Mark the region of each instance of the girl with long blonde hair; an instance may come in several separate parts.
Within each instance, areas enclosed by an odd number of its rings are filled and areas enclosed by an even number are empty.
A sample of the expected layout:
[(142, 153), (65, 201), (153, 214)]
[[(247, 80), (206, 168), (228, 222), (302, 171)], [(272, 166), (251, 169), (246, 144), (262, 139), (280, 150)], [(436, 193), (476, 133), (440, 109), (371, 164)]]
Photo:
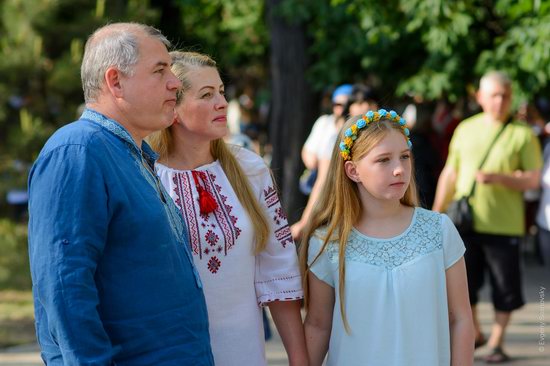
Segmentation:
[(464, 246), (455, 228), (446, 216), (417, 207), (417, 194), (412, 169), (411, 145), (405, 121), (394, 112), (382, 109), (351, 118), (345, 124), (333, 152), (328, 179), (304, 233), (300, 256), (303, 275), (307, 313), (305, 323), (306, 340), (311, 365), (321, 365), (328, 350), (327, 365), (406, 365), (410, 366), (471, 365), (473, 361), (473, 336), (463, 256)]
[(174, 122), (168, 129), (150, 136), (149, 143), (160, 155), (156, 168), (160, 181), (176, 204), (186, 223), (192, 256), (203, 284), (209, 318), (212, 349), (216, 366), (266, 365), (263, 325), (261, 307), (268, 306), (288, 354), (290, 365), (307, 365), (307, 355), (300, 312), (300, 300), (303, 294), (295, 246), (269, 170), (261, 158), (251, 151), (227, 144), (222, 140), (227, 132), (227, 104), (224, 94), (224, 87), (214, 60), (205, 55), (193, 52), (172, 52), (172, 71), (183, 83), (176, 102)]

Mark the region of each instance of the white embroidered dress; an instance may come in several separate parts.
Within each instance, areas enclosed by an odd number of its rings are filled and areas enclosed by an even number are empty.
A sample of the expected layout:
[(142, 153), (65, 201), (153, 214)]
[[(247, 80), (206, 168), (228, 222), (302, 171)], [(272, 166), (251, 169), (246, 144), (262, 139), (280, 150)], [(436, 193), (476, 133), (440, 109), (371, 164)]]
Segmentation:
[(171, 169), (157, 162), (156, 170), (162, 183), (180, 210), (186, 223), (195, 264), (202, 280), (209, 316), (211, 342), (216, 366), (266, 365), (264, 334), (261, 306), (276, 300), (295, 300), (303, 297), (296, 252), (286, 217), (283, 211), (268, 168), (260, 157), (246, 149), (230, 146), (247, 177), (260, 204), (265, 210), (271, 230), (266, 250), (254, 256), (255, 239), (252, 226), (248, 215), (242, 206), (218, 161), (200, 167), (194, 170), (200, 185), (213, 195), (218, 205), (217, 210), (205, 215), (200, 213), (198, 199), (199, 195), (192, 171), (188, 170), (183, 171)]

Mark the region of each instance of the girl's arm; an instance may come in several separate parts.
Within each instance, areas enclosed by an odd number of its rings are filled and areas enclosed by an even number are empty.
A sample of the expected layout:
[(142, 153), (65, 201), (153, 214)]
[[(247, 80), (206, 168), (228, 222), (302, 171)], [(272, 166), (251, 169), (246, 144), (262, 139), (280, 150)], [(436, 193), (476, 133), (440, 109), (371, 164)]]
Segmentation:
[(277, 329), (281, 337), (283, 344), (288, 355), (290, 366), (308, 366), (308, 359), (300, 310), (300, 306), (301, 300), (296, 301), (275, 301), (268, 304), (272, 316)]
[(332, 325), (332, 319), (335, 300), (334, 289), (326, 283), (318, 279), (311, 271), (308, 276), (309, 298), (309, 306), (304, 325), (307, 349), (311, 366), (321, 366), (323, 362), (328, 349)]
[(447, 296), (449, 316), (451, 341), (451, 366), (466, 366), (473, 365), (474, 341), (474, 330), (471, 309), (469, 299), (466, 272), (464, 258), (462, 258), (446, 270), (446, 276)]

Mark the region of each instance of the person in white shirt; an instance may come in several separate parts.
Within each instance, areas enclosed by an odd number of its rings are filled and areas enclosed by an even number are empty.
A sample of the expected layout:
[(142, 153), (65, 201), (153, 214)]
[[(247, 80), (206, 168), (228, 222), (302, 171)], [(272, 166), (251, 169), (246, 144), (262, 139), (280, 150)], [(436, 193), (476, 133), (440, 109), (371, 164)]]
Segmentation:
[(316, 121), (301, 151), (301, 156), (304, 164), (309, 173), (314, 175), (314, 182), (309, 193), (309, 198), (306, 206), (299, 221), (293, 224), (291, 227), (292, 236), (297, 239), (301, 237), (301, 232), (307, 221), (313, 205), (317, 198), (325, 180), (331, 156), (332, 149), (340, 128), (343, 123), (340, 119), (343, 115), (345, 107), (352, 92), (353, 86), (350, 84), (343, 84), (336, 88), (332, 95), (332, 103), (333, 113), (329, 115), (322, 115)]

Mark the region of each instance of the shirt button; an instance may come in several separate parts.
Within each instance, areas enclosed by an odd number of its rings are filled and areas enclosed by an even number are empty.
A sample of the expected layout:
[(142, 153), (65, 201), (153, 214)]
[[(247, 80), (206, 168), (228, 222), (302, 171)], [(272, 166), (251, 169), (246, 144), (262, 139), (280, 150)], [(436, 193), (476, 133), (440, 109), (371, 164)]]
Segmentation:
[(69, 244), (69, 240), (65, 239), (63, 239), (62, 242), (63, 245), (68, 245)]

